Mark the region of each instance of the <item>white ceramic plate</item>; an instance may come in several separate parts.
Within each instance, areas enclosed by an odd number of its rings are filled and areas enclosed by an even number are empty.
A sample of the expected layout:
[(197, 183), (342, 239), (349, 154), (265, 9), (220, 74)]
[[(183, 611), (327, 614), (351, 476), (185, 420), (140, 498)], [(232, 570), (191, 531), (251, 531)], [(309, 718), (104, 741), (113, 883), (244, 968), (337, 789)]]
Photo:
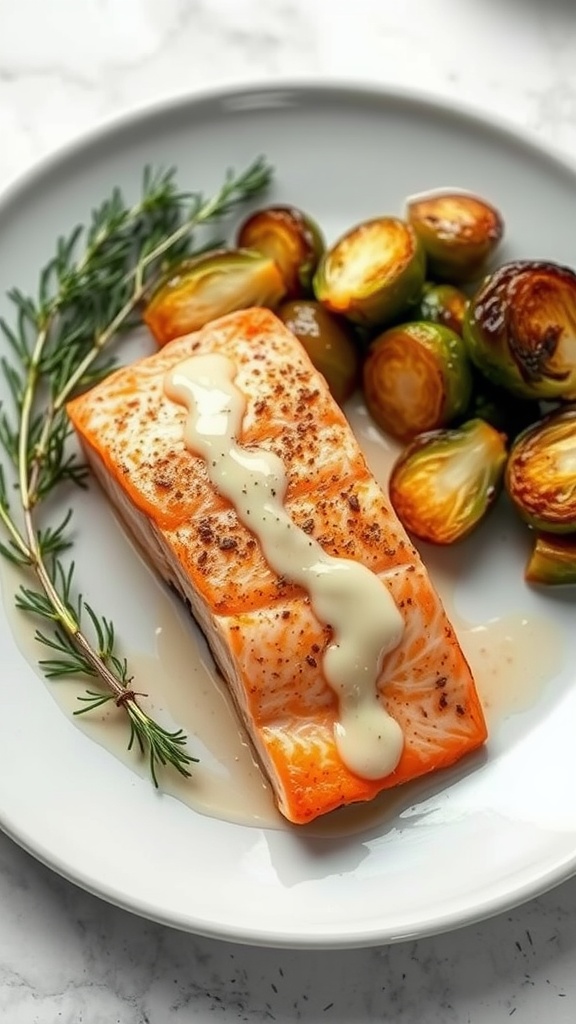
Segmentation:
[[(463, 772), (434, 780), (407, 796), (405, 805), (363, 833), (337, 840), (304, 838), (303, 833), (239, 826), (198, 814), (172, 798), (159, 796), (149, 784), (71, 725), (15, 641), (6, 613), (0, 615), (0, 647), (2, 654), (0, 736), (0, 826), (20, 844), (57, 871), (104, 898), (147, 917), (199, 933), (261, 944), (304, 946), (350, 946), (392, 941), (452, 928), (510, 907), (569, 877), (576, 865), (576, 706), (574, 593), (535, 595), (522, 583), (523, 546), (505, 512), (474, 540), (449, 556), (458, 607), (473, 622), (512, 612), (553, 620), (565, 649), (547, 686), (525, 711), (498, 724), (485, 755)], [(228, 166), (241, 167), (263, 152), (278, 169), (273, 199), (297, 204), (315, 215), (330, 238), (356, 221), (379, 212), (400, 212), (405, 195), (448, 183), (485, 193), (504, 211), (508, 238), (502, 255), (574, 261), (575, 172), (527, 140), (467, 113), (404, 95), (303, 85), (246, 89), (181, 101), (131, 117), (65, 151), (8, 192), (0, 209), (0, 295), (15, 284), (34, 291), (39, 269), (51, 254), (56, 236), (86, 218), (87, 211), (117, 185), (135, 195), (144, 163), (178, 166), (180, 182), (210, 191)], [(149, 622), (145, 575), (135, 583), (110, 519), (97, 513), (81, 517), (79, 543), (97, 596), (131, 638)]]

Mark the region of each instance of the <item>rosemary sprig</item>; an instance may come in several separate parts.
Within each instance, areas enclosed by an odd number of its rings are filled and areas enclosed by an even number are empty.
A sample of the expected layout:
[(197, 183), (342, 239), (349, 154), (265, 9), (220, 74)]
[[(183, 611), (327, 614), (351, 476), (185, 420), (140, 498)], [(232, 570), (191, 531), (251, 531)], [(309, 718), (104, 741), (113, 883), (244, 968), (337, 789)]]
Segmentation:
[[(0, 365), (7, 384), (11, 409), (0, 407), (0, 445), (5, 457), (0, 473), (0, 520), (6, 539), (0, 546), (0, 555), (31, 572), (39, 587), (22, 585), (16, 597), (16, 606), (46, 623), (34, 636), (50, 655), (38, 663), (48, 678), (82, 675), (97, 680), (99, 689), (88, 689), (79, 698), (83, 706), (75, 714), (93, 711), (112, 701), (126, 712), (129, 724), (129, 749), (135, 747), (148, 758), (152, 780), (158, 786), (157, 766), (169, 765), (186, 777), (194, 759), (186, 750), (187, 738), (182, 730), (167, 731), (144, 711), (133, 688), (126, 661), (117, 654), (115, 630), (109, 619), (98, 614), (81, 595), (74, 596), (74, 563), (65, 564), (62, 557), (72, 543), (68, 532), (71, 510), (57, 525), (39, 526), (39, 512), (50, 495), (65, 483), (86, 487), (88, 470), (69, 443), (71, 429), (66, 413), (66, 401), (109, 373), (115, 363), (108, 351), (138, 320), (142, 299), (173, 263), (195, 250), (194, 231), (217, 220), (265, 189), (271, 178), (271, 168), (260, 158), (238, 176), (229, 171), (215, 196), (178, 191), (173, 171), (145, 171), (141, 198), (133, 205), (127, 204), (118, 188), (94, 211), (87, 229), (77, 228), (57, 242), (55, 254), (41, 273), (36, 298), (14, 289), (8, 294), (16, 314), (12, 325), (0, 318), (0, 328), (8, 345)], [(10, 501), (9, 477), (13, 478), (18, 501)]]

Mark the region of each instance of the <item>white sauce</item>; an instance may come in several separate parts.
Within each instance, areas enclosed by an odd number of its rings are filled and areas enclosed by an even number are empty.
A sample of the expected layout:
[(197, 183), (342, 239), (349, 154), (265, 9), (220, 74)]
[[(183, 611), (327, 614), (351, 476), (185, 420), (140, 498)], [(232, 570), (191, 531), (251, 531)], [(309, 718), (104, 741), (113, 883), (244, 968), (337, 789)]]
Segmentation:
[[(154, 575), (150, 575), (143, 599), (155, 627), (130, 640), (126, 652), (137, 690), (148, 695), (141, 699), (149, 712), (167, 725), (183, 727), (201, 761), (192, 766), (192, 777), (186, 780), (168, 769), (161, 776), (162, 793), (178, 799), (196, 812), (239, 824), (286, 831), (292, 828), (275, 808), (270, 788), (259, 769), (225, 687), (203, 642), (184, 607)], [(500, 744), (503, 725), (512, 717), (537, 708), (538, 716), (544, 716), (550, 688), (566, 666), (569, 652), (568, 633), (550, 615), (510, 613), (483, 623), (465, 621), (457, 611), (456, 591), (465, 571), (455, 574), (446, 563), (446, 551), (427, 554), (428, 570), (444, 602), (470, 664), (488, 718), (492, 743)], [(384, 834), (407, 808), (418, 804), (429, 793), (430, 779), (424, 778), (386, 791), (366, 803), (350, 805), (301, 827), (308, 835), (330, 840), (377, 828)], [(148, 760), (127, 749), (127, 727), (124, 713), (109, 705), (102, 711), (73, 718), (87, 681), (68, 679), (52, 682), (47, 690), (75, 726), (133, 771), (149, 780)], [(376, 477), (384, 487), (400, 446), (377, 429), (369, 417), (359, 394), (347, 404), (347, 416)], [(15, 608), (14, 596), (25, 579), (17, 569), (0, 559), (0, 584), (4, 599), (4, 613), (25, 660), (36, 668), (41, 653), (29, 618)], [(123, 526), (118, 525), (122, 554), (121, 576), (126, 599), (130, 601), (141, 556), (126, 538)], [(98, 543), (106, 547), (110, 533), (107, 499), (94, 487), (89, 501), (98, 508)]]
[[(196, 812), (241, 825), (287, 831), (292, 828), (275, 807), (270, 787), (259, 769), (225, 687), (203, 642), (180, 601), (151, 575), (146, 596), (155, 625), (152, 636), (144, 634), (140, 642), (126, 652), (137, 690), (148, 695), (141, 701), (149, 713), (170, 727), (181, 726), (190, 738), (190, 747), (200, 758), (188, 780), (167, 769), (161, 776), (162, 793), (178, 799)], [(545, 714), (544, 698), (549, 684), (562, 672), (568, 653), (567, 634), (549, 617), (512, 614), (480, 624), (464, 621), (453, 608), (453, 581), (434, 564), (433, 577), (440, 590), (474, 674), (488, 720), (493, 741), (499, 743), (499, 729), (506, 719), (539, 705), (541, 714)], [(350, 805), (319, 818), (304, 827), (307, 835), (332, 839), (384, 827), (428, 794), (430, 781), (425, 778), (386, 791), (366, 803)], [(76, 727), (149, 783), (148, 760), (127, 749), (127, 725), (124, 713), (110, 704), (98, 712), (74, 718), (79, 696), (85, 691), (86, 679), (65, 679), (50, 683), (48, 691)], [(0, 560), (0, 581), (4, 595), (5, 613), (19, 647), (27, 661), (36, 667), (40, 651), (29, 618), (15, 608), (14, 597), (24, 579), (17, 569)], [(126, 579), (133, 579), (130, 571), (139, 555), (127, 544), (124, 551)], [(106, 499), (94, 490), (92, 500), (104, 503)]]
[(307, 589), (317, 619), (331, 627), (334, 639), (324, 654), (323, 673), (339, 700), (339, 719), (335, 726), (335, 740), (339, 755), (351, 771), (370, 780), (386, 776), (397, 766), (404, 744), (402, 729), (378, 700), (377, 681), (385, 654), (399, 643), (403, 629), (403, 618), (381, 579), (360, 563), (327, 555), (319, 544), (294, 523), (283, 504), (288, 482), (283, 463), (278, 457), (262, 448), (245, 449), (237, 444), (245, 411), (245, 398), (234, 384), (235, 364), (225, 356), (216, 354), (193, 357), (181, 363), (166, 375), (165, 390), (170, 399), (185, 406), (189, 414), (184, 425), (184, 439), (188, 448), (205, 459), (209, 478), (216, 489), (232, 503), (241, 522), (257, 536), (267, 562), (274, 571)]

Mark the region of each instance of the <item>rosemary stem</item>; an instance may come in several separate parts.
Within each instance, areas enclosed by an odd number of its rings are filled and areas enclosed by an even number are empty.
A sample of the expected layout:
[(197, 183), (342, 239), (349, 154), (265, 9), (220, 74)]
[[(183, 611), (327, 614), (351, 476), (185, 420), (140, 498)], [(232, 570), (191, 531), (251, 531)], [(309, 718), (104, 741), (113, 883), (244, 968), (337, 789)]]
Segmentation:
[(31, 553), (24, 539), (12, 519), (7, 508), (0, 501), (0, 521), (10, 536), (13, 542), (26, 561), (31, 562)]
[(93, 346), (57, 395), (53, 403), (54, 412), (58, 412), (64, 405), (86, 373), (108, 344), (113, 340), (127, 319), (134, 311), (145, 294), (144, 273), (147, 267), (158, 259), (203, 219), (201, 211), (190, 218), (139, 261), (132, 274), (134, 285), (131, 296), (113, 319), (94, 341)]
[(143, 257), (141, 265), (143, 271), (152, 263), (157, 260), (178, 242), (184, 238), (193, 228), (205, 223), (216, 214), (226, 193), (226, 188), (222, 188), (215, 196), (205, 202), (193, 215), (188, 218), (169, 236), (160, 243), (149, 253)]
[(24, 515), (26, 530), (28, 537), (28, 553), (31, 565), (52, 607), (55, 620), (64, 628), (88, 663), (92, 666), (98, 676), (104, 684), (112, 690), (116, 697), (126, 698), (127, 689), (124, 685), (110, 670), (101, 656), (92, 646), (82, 631), (76, 618), (63, 601), (47, 569), (38, 546), (36, 533), (34, 527), (31, 510), (27, 510)]
[(59, 413), (77, 386), (108, 344), (113, 341), (117, 333), (134, 310), (143, 295), (143, 287), (140, 292), (134, 291), (130, 298), (107, 326), (95, 339), (91, 348), (76, 369), (70, 376), (53, 401), (53, 414)]
[[(42, 530), (35, 521), (45, 498), (64, 481), (83, 482), (82, 469), (67, 449), (68, 434), (63, 412), (67, 401), (79, 390), (90, 384), (92, 366), (128, 325), (151, 284), (159, 277), (166, 254), (174, 259), (188, 247), (192, 230), (266, 188), (272, 172), (260, 159), (237, 178), (229, 172), (214, 198), (206, 199), (197, 194), (185, 214), (182, 205), (189, 202), (191, 193), (178, 192), (173, 181), (173, 170), (156, 174), (146, 170), (142, 199), (128, 207), (117, 188), (93, 213), (89, 229), (75, 228), (69, 236), (58, 240), (55, 255), (41, 272), (37, 300), (24, 296), (17, 288), (10, 294), (19, 314), (15, 330), (0, 321), (0, 331), (6, 334), (20, 361), (17, 368), (4, 361), (4, 369), (15, 405), (16, 424), (3, 415), (0, 443), (15, 470), (20, 512), (14, 519), (3, 476), (0, 469), (0, 524), (8, 534), (9, 544), (0, 546), (3, 556), (29, 568), (38, 581), (37, 591), (23, 586), (16, 600), (17, 606), (52, 623), (49, 636), (37, 630), (37, 639), (57, 654), (40, 663), (49, 678), (79, 673), (98, 678), (108, 694), (87, 692), (85, 710), (93, 710), (112, 698), (126, 713), (130, 722), (130, 749), (135, 741), (141, 752), (148, 754), (152, 779), (157, 786), (156, 766), (169, 765), (188, 777), (188, 765), (197, 760), (186, 751), (186, 737), (181, 729), (169, 732), (146, 713), (131, 685), (125, 661), (115, 651), (113, 625), (79, 597), (77, 606), (70, 600), (73, 563), (67, 572), (58, 555), (71, 541), (63, 534), (70, 513), (57, 528)], [(88, 632), (84, 630), (82, 618), (84, 611), (90, 620)], [(78, 243), (84, 233), (84, 254), (78, 254)]]
[(136, 703), (134, 696), (128, 689), (110, 670), (104, 661), (93, 648), (76, 623), (76, 629), (70, 634), (73, 640), (86, 660), (94, 669), (101, 681), (107, 687), (114, 693), (116, 697), (126, 701), (129, 693), (131, 702)]
[(26, 383), (22, 400), (18, 446), (18, 475), (22, 506), (25, 511), (29, 511), (32, 506), (33, 502), (29, 486), (29, 442), (30, 424), (39, 378), (39, 366), (43, 351), (48, 338), (48, 326), (44, 325), (38, 332), (34, 347), (27, 370)]
[(49, 336), (49, 320), (38, 332), (31, 358), (27, 369), (26, 384), (22, 401), (18, 451), (18, 471), (25, 538), (20, 538), (24, 543), (19, 546), (25, 551), (31, 564), (54, 609), (55, 615), (70, 634), (77, 630), (77, 623), (62, 601), (44, 564), (32, 515), (36, 497), (36, 483), (45, 453), (45, 449), (53, 420), (53, 415), (45, 418), (40, 444), (36, 447), (31, 464), (29, 458), (29, 440), (31, 416), (36, 396), (36, 391), (40, 377), (39, 368), (43, 352)]
[(36, 574), (53, 608), (55, 617), (71, 636), (78, 630), (78, 624), (62, 600), (45, 565), (39, 548), (37, 534), (33, 523), (32, 510), (29, 508), (24, 511), (24, 523), (28, 544), (28, 552), (31, 566)]

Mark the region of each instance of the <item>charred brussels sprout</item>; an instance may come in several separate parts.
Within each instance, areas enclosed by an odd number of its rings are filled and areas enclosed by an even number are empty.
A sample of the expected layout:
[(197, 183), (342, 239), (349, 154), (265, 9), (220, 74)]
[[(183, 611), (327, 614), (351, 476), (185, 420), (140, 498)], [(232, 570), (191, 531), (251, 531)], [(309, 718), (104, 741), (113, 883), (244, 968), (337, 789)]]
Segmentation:
[(506, 488), (512, 501), (524, 519), (534, 528), (553, 533), (576, 533), (576, 408), (553, 413), (531, 426), (518, 437), (511, 450), (505, 476)]
[(390, 499), (399, 518), (408, 531), (423, 540), (440, 545), (448, 545), (467, 536), (483, 519), (499, 491), (506, 458), (505, 440), (497, 431), (481, 419), (469, 421), (459, 428), (432, 432), (415, 439), (402, 453), (393, 467), (389, 485)]
[(340, 238), (322, 257), (314, 278), (315, 296), (332, 312), (343, 315), (355, 323), (366, 326), (382, 325), (392, 320), (419, 299), (425, 276), (425, 257), (424, 252), (412, 228), (402, 220), (391, 216), (367, 221), (357, 226)]
[(445, 426), (467, 409), (471, 393), (471, 372), (463, 342), (456, 333), (441, 325), (425, 322), (413, 322), (390, 328), (373, 341), (363, 368), (363, 382), (366, 404), (375, 421), (387, 432), (402, 440), (407, 440), (422, 432)]
[(482, 198), (463, 192), (439, 191), (412, 197), (407, 202), (407, 218), (424, 246), (432, 276), (456, 282), (476, 281), (484, 272), (486, 265), (503, 236), (503, 223), (499, 212)]
[(210, 321), (224, 314), (253, 306), (275, 307), (285, 295), (284, 283), (274, 260), (259, 253), (243, 250), (217, 250), (193, 259), (185, 260), (153, 294), (144, 311), (144, 319), (157, 342), (162, 345), (177, 337), (200, 328)]
[(576, 398), (576, 274), (568, 268), (549, 262), (518, 261), (504, 265), (488, 278), (470, 303), (465, 319), (463, 336), (472, 360), (487, 377), (519, 396), (541, 399)]
[(340, 405), (354, 392), (358, 377), (359, 360), (351, 326), (331, 314), (318, 302), (302, 300), (297, 300), (280, 305), (277, 314), (293, 334), (297, 336), (317, 369), (324, 375), (333, 396)]
[(462, 291), (450, 284), (439, 284), (427, 283), (424, 287), (420, 301), (412, 311), (412, 315), (415, 320), (422, 320), (438, 323), (451, 329), (460, 335), (462, 334), (464, 318), (468, 303), (468, 298)]
[(576, 585), (576, 535), (541, 534), (536, 539), (533, 551), (526, 567), (525, 577), (528, 582), (549, 585)]
[(295, 207), (287, 206), (270, 206), (254, 213), (241, 225), (237, 238), (238, 245), (242, 248), (253, 249), (275, 260), (284, 281), (287, 297), (297, 297), (310, 292), (314, 273), (325, 247), (323, 237), (317, 224), (306, 214)]

